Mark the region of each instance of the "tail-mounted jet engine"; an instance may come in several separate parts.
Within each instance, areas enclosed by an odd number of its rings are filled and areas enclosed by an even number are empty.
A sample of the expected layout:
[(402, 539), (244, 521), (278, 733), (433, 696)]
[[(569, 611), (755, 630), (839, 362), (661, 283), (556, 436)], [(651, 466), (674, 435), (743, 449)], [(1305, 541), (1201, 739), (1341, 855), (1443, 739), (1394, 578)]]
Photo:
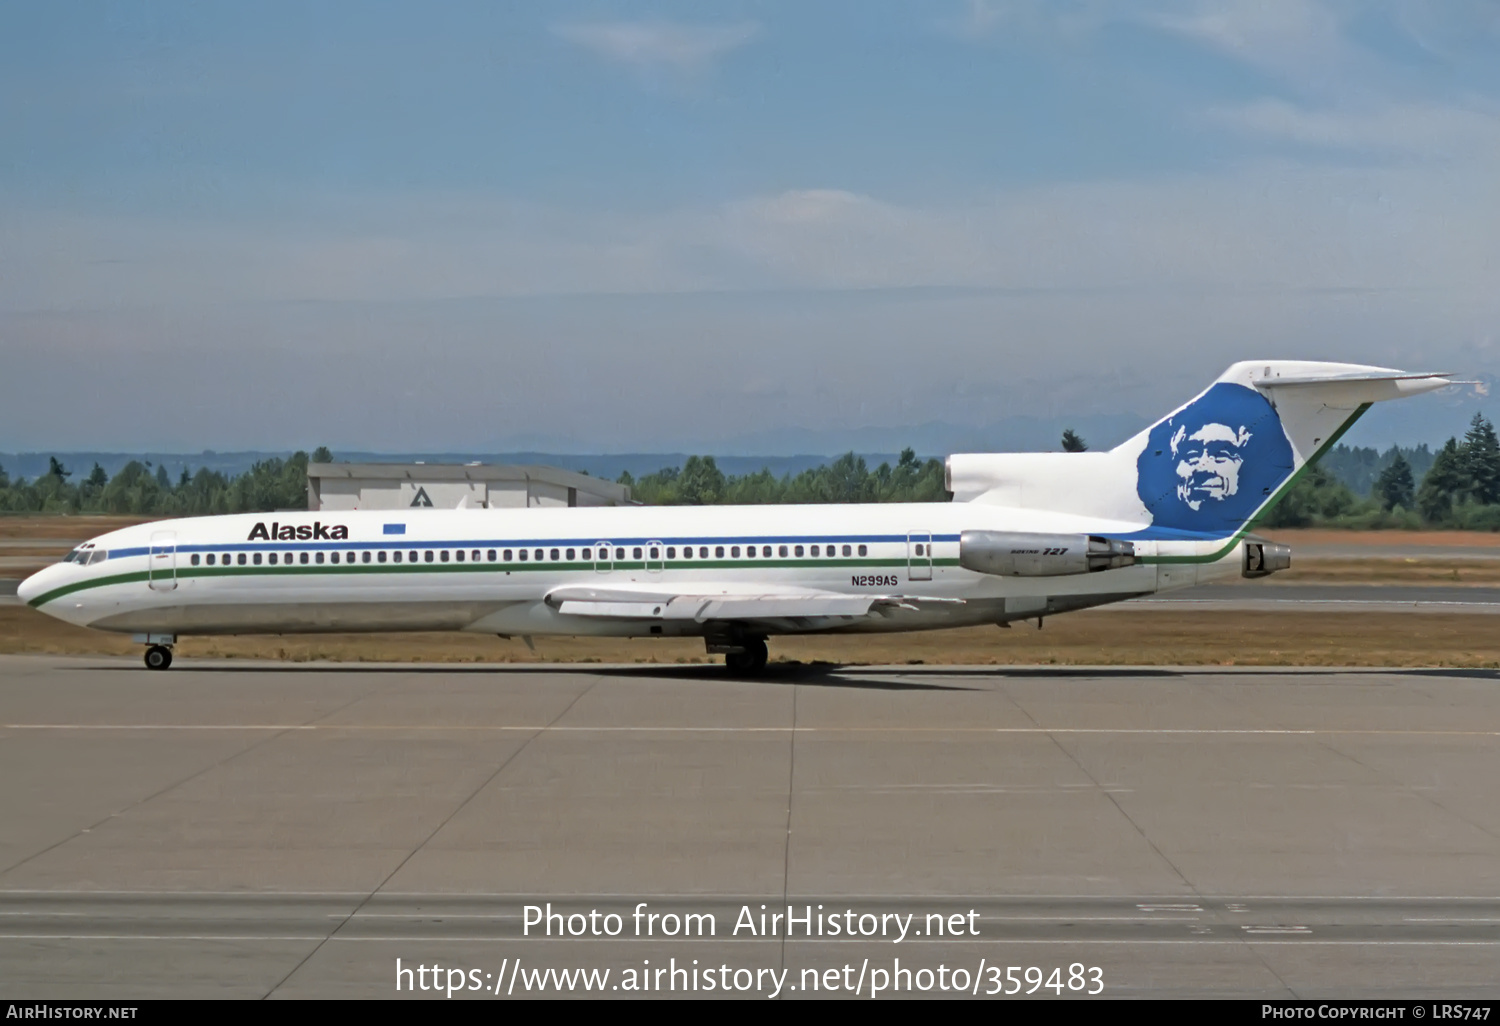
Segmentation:
[(1096, 536), (985, 531), (963, 531), (960, 538), (959, 565), (976, 572), (1003, 576), (1044, 577), (1082, 574), (1131, 566), (1136, 560), (1133, 543)]
[(1263, 577), (1278, 571), (1290, 568), (1292, 551), (1289, 545), (1270, 542), (1254, 536), (1250, 536), (1245, 539), (1242, 576), (1249, 578)]

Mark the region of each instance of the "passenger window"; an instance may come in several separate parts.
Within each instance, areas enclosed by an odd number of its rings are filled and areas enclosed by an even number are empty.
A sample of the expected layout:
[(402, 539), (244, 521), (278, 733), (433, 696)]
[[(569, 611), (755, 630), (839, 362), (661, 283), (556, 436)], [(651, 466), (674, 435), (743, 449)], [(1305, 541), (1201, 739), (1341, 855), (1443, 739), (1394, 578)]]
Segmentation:
[(418, 552), (414, 550), (408, 552), (407, 556), (408, 562), (414, 563), (418, 562)]
[(739, 558), (740, 554), (740, 548), (737, 546), (731, 546), (730, 553), (732, 558)]
[(699, 547), (699, 558), (708, 558), (708, 547)]
[(557, 549), (551, 549), (550, 552), (550, 559), (553, 561), (560, 561), (560, 551)]
[(283, 555), (283, 564), (290, 565), (295, 561), (292, 553), (288, 552)]
[(424, 562), (430, 563), (434, 561), (434, 551), (429, 549), (424, 551)]
[(568, 561), (572, 561), (575, 559), (576, 551), (575, 549), (570, 548), (566, 550), (566, 558)]
[[(345, 554), (345, 561), (348, 563), (355, 563), (355, 554), (352, 552), (350, 552)], [(336, 558), (332, 561), (337, 562)], [(336, 554), (333, 555), (336, 557)]]
[(340, 562), (339, 553), (335, 552), (331, 552), (329, 558), (331, 563), (336, 564)]
[(278, 554), (274, 553), (270, 553), (268, 556), (268, 563), (271, 565), (276, 565), (278, 562)]
[(392, 553), (392, 561), (395, 563), (401, 563), (403, 554), (400, 550), (397, 550)]
[[(715, 552), (716, 558), (722, 558), (724, 555), (724, 547), (722, 546), (715, 547)], [(735, 552), (735, 556), (739, 553)]]
[(804, 550), (802, 545), (797, 545), (794, 549), (794, 555), (801, 558), (804, 554)]
[(455, 556), (455, 560), (459, 562), (463, 562), (465, 558), (465, 554), (464, 550), (457, 550), (454, 554)]
[(779, 556), (784, 558), (788, 556), (788, 550), (787, 546), (783, 545), (778, 549)]
[(497, 562), (497, 550), (487, 550), (487, 560), (490, 562)]
[(196, 566), (200, 564), (200, 559), (199, 555), (195, 554), (191, 556), (191, 565)]
[(480, 550), (471, 550), (471, 562), (476, 562), (480, 561), (481, 555)]
[(513, 555), (512, 550), (507, 549), (503, 551), (503, 561), (512, 561), (512, 557)]
[(544, 558), (544, 550), (539, 548), (534, 550), (534, 561), (542, 561)]
[(247, 558), (245, 553), (239, 553), (237, 557), (237, 564), (242, 566), (247, 564)]
[(592, 548), (583, 548), (581, 551), (581, 558), (586, 561), (592, 561)]
[(365, 551), (361, 554), (362, 558), (362, 562), (367, 564), (371, 562), (371, 554), (369, 551)]
[(923, 556), (923, 546), (921, 543), (917, 543), (914, 548), (914, 554), (918, 556)]
[(449, 550), (440, 550), (439, 560), (444, 563), (448, 562), (450, 558), (450, 554)]
[(377, 562), (381, 563), (385, 563), (387, 560), (387, 554), (384, 550), (377, 552)]
[(324, 553), (320, 551), (314, 554), (314, 561), (316, 564), (320, 564), (324, 563)]
[(812, 545), (810, 548), (810, 555), (813, 557), (819, 557), (819, 545)]
[(767, 545), (762, 547), (762, 555), (768, 559), (772, 554), (772, 550), (771, 546)]
[(842, 555), (847, 557), (851, 555), (851, 546), (847, 544), (842, 546)]
[(867, 555), (867, 549), (866, 545), (862, 544), (858, 546), (858, 555), (863, 557)]
[[(675, 547), (669, 547), (666, 550), (668, 559), (676, 559), (676, 551)], [(690, 557), (690, 552), (686, 552), (687, 556)]]
[(309, 553), (304, 551), (300, 553), (299, 558), (299, 562), (304, 565), (309, 564)]
[(520, 549), (518, 552), (519, 561), (528, 561), (529, 557), (528, 550)]
[(650, 559), (660, 559), (659, 549), (654, 546), (650, 548)]
[(206, 557), (205, 564), (211, 566), (215, 565), (215, 554), (210, 553)]
[(633, 558), (638, 560), (642, 558), (642, 549), (639, 547), (635, 547), (633, 550)]

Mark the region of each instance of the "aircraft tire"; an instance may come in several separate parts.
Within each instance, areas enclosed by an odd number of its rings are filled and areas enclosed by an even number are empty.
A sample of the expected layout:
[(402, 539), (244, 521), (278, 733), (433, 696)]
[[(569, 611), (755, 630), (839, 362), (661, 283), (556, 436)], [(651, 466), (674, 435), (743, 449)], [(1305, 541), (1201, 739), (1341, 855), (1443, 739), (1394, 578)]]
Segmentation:
[(725, 665), (728, 670), (734, 673), (752, 676), (760, 674), (764, 670), (768, 660), (768, 649), (764, 638), (751, 638), (743, 641), (743, 651), (727, 653), (725, 657)]
[(147, 668), (154, 670), (165, 670), (171, 667), (172, 661), (172, 653), (170, 648), (158, 645), (153, 645), (146, 650), (144, 661)]
[(761, 673), (765, 668), (768, 661), (768, 647), (765, 639), (758, 638), (747, 642), (745, 648), (746, 670), (751, 673)]

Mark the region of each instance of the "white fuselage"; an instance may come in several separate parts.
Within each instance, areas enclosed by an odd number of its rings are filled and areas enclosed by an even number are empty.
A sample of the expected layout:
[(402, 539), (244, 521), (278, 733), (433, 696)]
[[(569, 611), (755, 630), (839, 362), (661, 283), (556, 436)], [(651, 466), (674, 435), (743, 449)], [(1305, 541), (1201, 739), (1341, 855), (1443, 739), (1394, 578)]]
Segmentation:
[(1242, 555), (1238, 537), (1196, 541), (1136, 541), (1136, 566), (1059, 577), (1005, 577), (973, 572), (958, 566), (959, 532), (979, 530), (1130, 536), (1143, 526), (1052, 512), (968, 503), (916, 504), (306, 512), (232, 515), (163, 521), (110, 532), (23, 583), (20, 598), (43, 611), (76, 624), (126, 633), (174, 635), (343, 631), (461, 630), (510, 635), (710, 635), (724, 625), (706, 619), (570, 615), (555, 598), (561, 589), (591, 589), (637, 596), (721, 596), (878, 595), (888, 604), (878, 616), (776, 616), (752, 625), (760, 633), (912, 630), (1033, 618), (1238, 574)]

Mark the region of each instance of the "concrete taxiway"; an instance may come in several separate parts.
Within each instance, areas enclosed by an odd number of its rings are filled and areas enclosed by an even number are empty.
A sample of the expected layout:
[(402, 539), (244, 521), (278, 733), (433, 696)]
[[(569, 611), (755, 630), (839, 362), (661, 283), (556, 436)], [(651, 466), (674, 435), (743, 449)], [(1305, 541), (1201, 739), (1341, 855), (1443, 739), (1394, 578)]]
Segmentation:
[[(611, 969), (614, 981), (649, 964), (788, 972), (780, 997), (826, 996), (830, 968), (845, 988), (881, 969), (961, 969), (986, 992), (991, 966), (1051, 969), (1097, 968), (1109, 996), (1495, 997), (1500, 943), (1500, 672), (1480, 670), (775, 667), (763, 681), (730, 680), (718, 667), (286, 665), (185, 660), (164, 674), (125, 660), (3, 657), (0, 676), (0, 973), (13, 997), (397, 996), (396, 964), (461, 968), (488, 993), (539, 968)], [(731, 932), (743, 909), (911, 917), (907, 938)], [(557, 913), (620, 915), (621, 936), (523, 937), (524, 907), (550, 902)], [(714, 936), (633, 936), (632, 913), (640, 902), (662, 917), (714, 916)]]

